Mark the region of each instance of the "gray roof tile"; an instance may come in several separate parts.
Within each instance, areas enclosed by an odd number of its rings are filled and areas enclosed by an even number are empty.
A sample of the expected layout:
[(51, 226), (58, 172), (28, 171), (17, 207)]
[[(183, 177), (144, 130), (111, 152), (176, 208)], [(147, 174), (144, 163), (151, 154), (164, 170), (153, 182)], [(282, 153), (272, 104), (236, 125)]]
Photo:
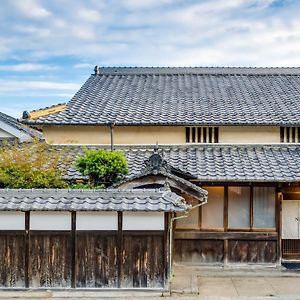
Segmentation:
[[(159, 146), (159, 152), (170, 166), (198, 179), (200, 181), (215, 181), (263, 182), (300, 182), (300, 145), (216, 145), (183, 145)], [(148, 146), (120, 146), (115, 149), (123, 151), (128, 160), (129, 168), (129, 176), (138, 176), (144, 167), (144, 163), (153, 153), (153, 147)], [(85, 178), (75, 170), (73, 161), (79, 156), (84, 154), (85, 149), (102, 149), (106, 147), (92, 146), (60, 145), (58, 146), (51, 146), (58, 150), (63, 150), (64, 155), (72, 160), (67, 163), (62, 164), (62, 168), (67, 179), (76, 179)]]
[(98, 190), (75, 190), (44, 189), (46, 190), (36, 189), (28, 190), (24, 189), (20, 190), (14, 189), (0, 189), (0, 210), (12, 210), (25, 211), (44, 210), (49, 211), (53, 210), (57, 211), (61, 210), (66, 211), (145, 211), (182, 212), (187, 210), (191, 207), (186, 204), (183, 198), (168, 190), (162, 189), (145, 189), (123, 190), (118, 189)]
[(300, 99), (300, 68), (101, 68), (97, 75), (92, 75), (70, 101), (64, 111), (56, 113), (34, 120), (27, 120), (28, 123), (49, 124), (105, 124), (112, 123), (124, 125), (173, 125), (235, 125), (240, 124), (247, 125), (300, 125), (300, 119), (299, 103)]

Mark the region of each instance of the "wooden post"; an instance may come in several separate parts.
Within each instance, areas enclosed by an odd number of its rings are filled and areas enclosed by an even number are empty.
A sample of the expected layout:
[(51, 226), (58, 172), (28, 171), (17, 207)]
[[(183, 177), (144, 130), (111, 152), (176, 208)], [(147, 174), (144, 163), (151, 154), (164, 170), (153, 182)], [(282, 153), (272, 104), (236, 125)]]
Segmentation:
[(250, 186), (250, 231), (253, 231), (254, 216), (253, 213), (254, 213), (253, 211), (254, 207), (253, 202), (253, 197), (254, 191), (253, 186)]
[(76, 287), (76, 244), (77, 246), (76, 239), (76, 213), (77, 212), (73, 211), (71, 213), (71, 287), (74, 288)]
[(228, 228), (228, 186), (225, 186), (224, 189), (224, 215), (223, 219), (224, 217), (223, 223), (224, 221), (224, 231), (227, 232)]
[(25, 287), (28, 288), (29, 288), (30, 281), (29, 278), (29, 268), (30, 262), (29, 264), (30, 256), (30, 213), (31, 212), (27, 211), (25, 213)]
[(121, 288), (122, 284), (122, 261), (123, 243), (123, 214), (122, 212), (118, 212), (118, 224), (117, 243), (117, 259), (118, 277), (118, 288)]
[[(227, 232), (228, 230), (228, 186), (225, 186), (224, 189), (224, 221), (223, 219), (224, 225), (224, 232)], [(226, 237), (223, 242), (223, 250), (224, 260), (224, 264), (227, 264), (228, 262), (228, 240)]]
[(277, 244), (277, 260), (278, 264), (281, 264), (282, 254), (282, 203), (283, 197), (282, 193), (277, 193), (276, 196), (276, 227), (278, 235)]

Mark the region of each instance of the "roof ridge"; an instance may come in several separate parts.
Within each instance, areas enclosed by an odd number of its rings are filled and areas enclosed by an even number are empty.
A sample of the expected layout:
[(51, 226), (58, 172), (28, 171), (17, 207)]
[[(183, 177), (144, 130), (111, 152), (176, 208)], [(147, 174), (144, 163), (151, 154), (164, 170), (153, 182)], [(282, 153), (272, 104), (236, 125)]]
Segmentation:
[(163, 66), (159, 67), (155, 66), (150, 67), (140, 66), (133, 67), (131, 66), (105, 67), (101, 67), (95, 66), (94, 71), (94, 75), (121, 75), (132, 74), (136, 75), (157, 74), (161, 75), (164, 74), (190, 74), (213, 75), (223, 74), (234, 75), (289, 75), (287, 74), (296, 75), (300, 75), (300, 67), (249, 67), (243, 66), (239, 67), (233, 66), (195, 66), (173, 67), (169, 67)]
[(52, 104), (54, 105), (47, 106), (40, 108), (29, 111), (30, 112), (36, 112), (46, 109), (52, 108), (63, 105), (66, 105), (66, 102), (61, 102), (63, 103)]
[(28, 112), (29, 111), (24, 111), (23, 114), (21, 121), (22, 120), (34, 119), (46, 116), (52, 114), (58, 113), (64, 110), (65, 110), (67, 103), (59, 103), (49, 106), (47, 106), (43, 108), (36, 109)]

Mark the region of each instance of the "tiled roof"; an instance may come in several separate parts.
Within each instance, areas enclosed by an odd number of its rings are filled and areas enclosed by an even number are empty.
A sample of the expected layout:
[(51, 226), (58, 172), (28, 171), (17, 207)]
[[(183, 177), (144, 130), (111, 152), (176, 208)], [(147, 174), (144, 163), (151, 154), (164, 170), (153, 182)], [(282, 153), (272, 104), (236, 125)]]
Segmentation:
[(300, 68), (100, 68), (95, 75), (91, 75), (85, 83), (67, 105), (64, 111), (52, 114), (33, 120), (27, 120), (28, 123), (45, 124), (77, 124), (102, 125), (112, 123), (118, 125), (247, 125), (300, 125)]
[[(300, 182), (300, 145), (203, 145), (159, 146), (159, 152), (168, 163), (171, 166), (204, 182), (210, 181), (217, 182)], [(138, 176), (144, 167), (144, 163), (153, 153), (153, 147), (141, 146), (133, 146), (129, 147), (114, 147), (124, 152), (127, 158), (129, 166), (129, 176)], [(61, 166), (64, 171), (67, 179), (77, 179), (84, 178), (75, 169), (72, 162), (79, 156), (83, 154), (85, 149), (93, 149), (104, 148), (97, 146), (77, 146), (73, 145), (67, 146), (59, 145), (61, 146), (52, 146), (59, 150), (63, 150), (64, 155), (72, 160), (67, 163), (64, 162)]]
[(8, 115), (1, 112), (0, 113), (0, 121), (1, 121), (26, 134), (33, 138), (38, 138), (38, 139), (42, 138), (42, 134), (38, 131), (27, 126), (21, 123), (16, 119)]
[(146, 189), (124, 190), (119, 189), (101, 190), (69, 190), (49, 189), (41, 190), (37, 189), (29, 190), (24, 190), (8, 189), (6, 190), (0, 190), (0, 210), (7, 210), (30, 211), (38, 210), (73, 211), (145, 211), (182, 212), (187, 210), (191, 207), (185, 203), (183, 198), (168, 190), (160, 189)]

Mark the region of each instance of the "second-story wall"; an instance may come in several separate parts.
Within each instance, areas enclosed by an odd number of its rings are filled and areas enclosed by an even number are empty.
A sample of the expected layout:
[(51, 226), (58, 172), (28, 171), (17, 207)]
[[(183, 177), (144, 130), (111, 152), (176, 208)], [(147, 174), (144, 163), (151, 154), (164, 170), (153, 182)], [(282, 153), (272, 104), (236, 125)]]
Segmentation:
[[(113, 139), (115, 145), (126, 145), (161, 144), (186, 144), (186, 132), (184, 126), (115, 126), (113, 130)], [(45, 126), (43, 129), (44, 136), (47, 142), (57, 144), (94, 144), (109, 145), (111, 141), (110, 126)], [(280, 143), (280, 128), (273, 126), (221, 126), (219, 129), (219, 143), (242, 144), (257, 144)]]
[[(185, 144), (185, 128), (180, 126), (115, 126), (113, 130), (113, 136), (114, 144), (126, 145), (135, 144)], [(108, 145), (111, 141), (110, 126), (47, 126), (43, 128), (43, 133), (45, 138), (48, 143), (59, 144), (99, 144)]]
[(256, 144), (280, 143), (280, 127), (262, 126), (225, 126), (223, 127), (219, 127), (219, 143), (236, 143), (249, 144), (247, 143), (253, 144), (258, 143)]
[(109, 127), (101, 126), (46, 126), (42, 128), (44, 137), (48, 143), (59, 144), (110, 144), (110, 131)]

